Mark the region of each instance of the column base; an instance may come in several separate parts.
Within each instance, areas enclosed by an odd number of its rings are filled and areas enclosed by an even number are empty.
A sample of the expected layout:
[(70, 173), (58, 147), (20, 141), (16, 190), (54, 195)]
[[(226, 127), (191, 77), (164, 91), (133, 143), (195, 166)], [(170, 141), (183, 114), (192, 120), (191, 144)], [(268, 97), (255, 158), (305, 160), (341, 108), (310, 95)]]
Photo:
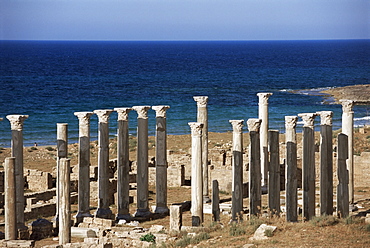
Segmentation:
[(210, 203), (211, 201), (211, 200), (208, 195), (203, 195), (203, 203)]
[(170, 215), (169, 214), (169, 208), (167, 207), (156, 207), (154, 212), (160, 214)]
[(121, 220), (131, 221), (133, 218), (130, 214), (117, 214), (116, 217), (116, 221)]
[(146, 217), (152, 214), (148, 209), (137, 209), (136, 214), (135, 212), (134, 217)]
[(88, 212), (79, 212), (74, 216), (75, 220), (75, 225), (79, 225), (78, 224), (83, 222), (84, 217), (93, 217), (93, 215)]
[(108, 208), (98, 208), (95, 213), (95, 217), (100, 218), (108, 219), (112, 219), (112, 211)]

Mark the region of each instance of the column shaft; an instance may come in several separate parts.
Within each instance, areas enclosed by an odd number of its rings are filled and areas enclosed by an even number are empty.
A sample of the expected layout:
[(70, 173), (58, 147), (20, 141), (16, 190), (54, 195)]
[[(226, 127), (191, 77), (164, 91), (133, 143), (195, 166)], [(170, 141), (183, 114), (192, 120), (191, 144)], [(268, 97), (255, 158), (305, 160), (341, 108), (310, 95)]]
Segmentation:
[(150, 106), (134, 106), (133, 109), (138, 112), (138, 117), (137, 121), (138, 125), (137, 130), (137, 188), (137, 210), (135, 214), (136, 217), (143, 217), (150, 214), (149, 208), (148, 197), (148, 121), (147, 112)]
[(24, 194), (24, 177), (23, 154), (23, 123), (28, 117), (28, 115), (8, 115), (7, 118), (11, 124), (12, 135), (11, 148), (11, 156), (15, 158), (15, 165), (14, 169), (16, 184), (16, 215), (18, 234), (19, 239), (28, 238), (28, 229), (25, 225), (24, 214), (25, 203)]
[(297, 150), (296, 129), (296, 125), (298, 118), (297, 116), (285, 116), (285, 124), (286, 130), (285, 134), (286, 140), (286, 220), (290, 222), (295, 222), (298, 220), (297, 203)]
[(337, 174), (338, 178), (337, 193), (337, 208), (338, 216), (346, 218), (349, 214), (349, 189), (348, 185), (349, 181), (349, 177), (346, 161), (348, 158), (348, 136), (342, 133), (338, 135), (338, 143), (337, 147), (338, 151), (337, 156)]
[(272, 93), (258, 93), (257, 95), (259, 98), (259, 119), (261, 119), (260, 136), (260, 150), (261, 156), (260, 161), (261, 159), (262, 186), (267, 186), (268, 180), (268, 166), (269, 162), (268, 145), (268, 128), (269, 124), (268, 115), (268, 100)]
[(13, 240), (17, 239), (17, 231), (16, 208), (16, 193), (15, 170), (15, 160), (14, 156), (9, 158), (5, 158), (4, 166), (5, 172), (5, 181), (4, 179), (5, 187), (5, 240)]
[(302, 173), (303, 195), (303, 217), (304, 221), (308, 221), (315, 216), (315, 151), (314, 128), (314, 119), (317, 114), (315, 113), (307, 113), (298, 115), (303, 119), (304, 123), (303, 130), (303, 143), (302, 148), (303, 152), (302, 165)]
[(60, 187), (59, 190), (60, 201), (59, 208), (59, 244), (61, 245), (65, 244), (70, 243), (71, 239), (71, 220), (70, 213), (71, 215), (70, 204), (70, 159), (61, 158), (59, 162)]
[(109, 175), (108, 171), (109, 159), (109, 116), (114, 110), (95, 110), (94, 113), (98, 115), (99, 121), (98, 144), (98, 185), (99, 189), (98, 194), (98, 207), (95, 214), (96, 217), (111, 219), (112, 212), (109, 207), (110, 203), (109, 186)]
[(194, 96), (193, 98), (197, 103), (197, 122), (199, 123), (203, 123), (202, 134), (202, 156), (203, 190), (203, 200), (204, 202), (208, 202), (210, 201), (209, 194), (209, 188), (208, 167), (208, 111), (207, 106), (208, 100), (208, 96)]
[(60, 223), (58, 222), (59, 214), (59, 207), (60, 201), (59, 190), (61, 186), (60, 185), (60, 177), (59, 172), (60, 162), (59, 162), (61, 158), (67, 158), (68, 150), (68, 124), (66, 123), (57, 123), (57, 169), (56, 190), (56, 199), (57, 197), (56, 206), (56, 215), (54, 219), (56, 227)]
[(202, 132), (203, 124), (201, 123), (192, 122), (188, 124), (191, 128), (192, 144), (192, 157), (191, 155), (192, 160), (191, 165), (192, 163), (191, 172), (191, 206), (192, 222), (192, 226), (200, 226), (203, 221), (203, 185), (202, 162)]
[(350, 204), (354, 204), (354, 165), (353, 142), (354, 138), (353, 133), (354, 133), (353, 129), (354, 123), (354, 113), (353, 109), (354, 103), (352, 100), (341, 100), (343, 112), (342, 115), (342, 132), (348, 136), (348, 158), (346, 162), (347, 164), (347, 168), (349, 172), (349, 198)]
[(219, 222), (220, 220), (220, 209), (219, 202), (220, 204), (219, 193), (219, 185), (217, 180), (213, 180), (212, 183), (212, 220), (215, 222)]
[(320, 135), (320, 215), (333, 215), (333, 160), (332, 129), (332, 117), (333, 113), (330, 111), (317, 112), (319, 113), (321, 118)]
[(169, 210), (167, 206), (167, 142), (166, 119), (166, 111), (170, 106), (155, 106), (151, 107), (156, 111), (156, 206), (155, 213), (168, 214)]
[(261, 173), (260, 150), (260, 140), (259, 131), (261, 120), (259, 119), (250, 119), (247, 121), (249, 132), (250, 137), (249, 154), (249, 203), (250, 215), (258, 215), (261, 210)]
[(78, 117), (79, 121), (79, 149), (78, 164), (79, 168), (78, 193), (78, 212), (76, 216), (76, 222), (78, 223), (82, 222), (84, 217), (93, 217), (90, 213), (90, 151), (90, 118), (93, 114), (93, 112), (75, 112), (74, 114)]
[(269, 171), (268, 194), (268, 206), (272, 214), (279, 216), (280, 212), (280, 172), (279, 149), (279, 130), (269, 130), (269, 142), (270, 162)]
[(115, 108), (114, 110), (118, 112), (118, 119), (117, 142), (117, 178), (118, 176), (117, 185), (117, 200), (118, 198), (117, 207), (117, 219), (124, 219), (129, 220), (131, 217), (129, 211), (129, 188), (130, 190), (129, 177), (130, 166), (129, 155), (129, 132), (128, 113), (133, 109), (129, 108)]
[(228, 121), (232, 124), (233, 130), (233, 146), (232, 169), (233, 178), (232, 182), (232, 217), (233, 221), (242, 221), (243, 205), (243, 140), (242, 129), (244, 120), (232, 120)]

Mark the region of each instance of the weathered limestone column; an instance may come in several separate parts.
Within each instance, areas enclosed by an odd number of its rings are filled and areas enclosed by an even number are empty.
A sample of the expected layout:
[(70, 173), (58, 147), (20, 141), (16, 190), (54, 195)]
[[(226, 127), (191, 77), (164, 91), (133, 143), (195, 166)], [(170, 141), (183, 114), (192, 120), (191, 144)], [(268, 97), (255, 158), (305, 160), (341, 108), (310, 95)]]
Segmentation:
[(68, 124), (66, 123), (57, 123), (57, 169), (56, 190), (56, 200), (57, 198), (56, 205), (56, 215), (53, 220), (54, 220), (55, 225), (58, 226), (59, 224), (58, 217), (59, 219), (59, 205), (60, 201), (59, 192), (60, 187), (59, 162), (61, 158), (67, 158), (68, 152)]
[(268, 206), (272, 214), (279, 216), (280, 212), (280, 170), (279, 147), (279, 130), (268, 130), (269, 138), (269, 142), (270, 162), (269, 171), (268, 194)]
[(286, 132), (285, 130), (286, 148), (286, 220), (290, 222), (295, 222), (298, 220), (297, 203), (297, 146), (296, 129), (296, 125), (298, 120), (298, 116), (285, 116), (285, 126)]
[(27, 239), (29, 235), (28, 234), (28, 229), (25, 225), (24, 214), (25, 203), (24, 192), (24, 176), (23, 153), (23, 124), (25, 120), (30, 116), (27, 115), (9, 115), (5, 117), (10, 121), (12, 133), (11, 150), (11, 156), (15, 158), (15, 166), (14, 170), (16, 183), (16, 215), (18, 234), (19, 239)]
[(168, 214), (169, 210), (167, 206), (167, 142), (166, 119), (166, 110), (171, 107), (167, 106), (152, 106), (152, 109), (156, 111), (156, 206), (155, 213)]
[(59, 162), (60, 187), (59, 190), (60, 201), (59, 208), (59, 244), (61, 245), (65, 244), (70, 243), (71, 239), (71, 224), (70, 226), (71, 221), (70, 196), (70, 159), (61, 158)]
[(149, 211), (148, 194), (148, 117), (147, 113), (151, 106), (134, 106), (133, 109), (138, 112), (137, 142), (137, 210), (134, 217), (144, 217), (152, 213)]
[(203, 123), (202, 134), (202, 151), (203, 183), (203, 200), (205, 203), (210, 202), (209, 191), (208, 167), (208, 111), (207, 106), (208, 100), (208, 96), (194, 96), (193, 98), (197, 103), (197, 122), (199, 123)]
[(219, 222), (220, 220), (220, 209), (219, 202), (220, 204), (219, 193), (219, 185), (217, 180), (213, 180), (212, 183), (212, 204), (211, 202), (212, 208), (212, 220), (215, 222)]
[(78, 117), (79, 121), (79, 150), (78, 163), (79, 167), (78, 194), (78, 211), (75, 217), (77, 223), (81, 223), (84, 217), (93, 217), (90, 213), (90, 170), (89, 172), (90, 166), (90, 117), (95, 113), (91, 112), (75, 112), (74, 115)]
[(344, 218), (349, 215), (349, 189), (348, 185), (349, 181), (349, 175), (346, 163), (348, 156), (349, 151), (348, 148), (348, 136), (342, 133), (338, 134), (337, 157), (337, 174), (338, 178), (337, 193), (337, 211), (339, 217)]
[(347, 135), (348, 137), (348, 151), (347, 168), (349, 172), (349, 201), (352, 206), (354, 203), (354, 167), (353, 140), (354, 140), (353, 136), (354, 130), (353, 132), (354, 122), (354, 113), (353, 109), (354, 105), (354, 101), (350, 100), (340, 100), (340, 101), (342, 105), (342, 133)]
[(203, 123), (191, 122), (190, 121), (189, 125), (191, 129), (192, 143), (192, 154), (191, 159), (192, 157), (191, 165), (192, 163), (191, 172), (191, 206), (192, 222), (192, 226), (200, 226), (203, 221), (203, 186), (202, 161), (202, 133)]
[(232, 125), (233, 129), (233, 145), (232, 168), (232, 173), (233, 177), (232, 184), (232, 221), (242, 221), (243, 201), (243, 136), (242, 132), (243, 124), (244, 120), (231, 120), (229, 121)]
[(123, 219), (128, 220), (132, 217), (129, 212), (129, 191), (130, 187), (129, 182), (129, 173), (130, 169), (129, 152), (129, 136), (128, 115), (132, 108), (116, 108), (114, 109), (118, 114), (118, 119), (117, 142), (117, 200), (118, 198), (117, 207), (117, 212), (116, 219), (118, 220)]
[(247, 123), (249, 131), (250, 138), (249, 153), (249, 211), (250, 215), (256, 215), (260, 213), (261, 207), (261, 173), (260, 150), (260, 138), (259, 131), (261, 123), (261, 119), (248, 119)]
[(322, 111), (317, 113), (320, 115), (321, 122), (320, 131), (320, 215), (333, 215), (333, 155), (332, 132), (332, 121), (333, 111)]
[(16, 197), (15, 162), (15, 157), (9, 157), (5, 159), (4, 166), (5, 172), (5, 176), (4, 180), (5, 186), (5, 224), (5, 240), (13, 240), (17, 239), (17, 231), (16, 208)]
[(95, 110), (94, 112), (98, 117), (99, 124), (98, 141), (98, 185), (99, 189), (98, 194), (98, 207), (96, 211), (95, 216), (101, 218), (111, 219), (112, 215), (112, 212), (109, 207), (109, 175), (108, 171), (109, 157), (109, 117), (113, 110), (109, 109), (105, 109), (103, 110)]
[(314, 121), (317, 114), (315, 113), (302, 113), (297, 116), (301, 117), (304, 123), (303, 128), (303, 143), (302, 147), (303, 151), (302, 164), (302, 174), (303, 196), (303, 217), (304, 221), (308, 221), (315, 216), (315, 152), (314, 129)]
[(268, 130), (269, 126), (268, 113), (268, 100), (272, 93), (256, 93), (259, 98), (259, 119), (261, 119), (262, 120), (260, 130), (260, 153), (261, 158), (262, 186), (263, 187), (267, 189), (268, 179), (268, 166), (269, 162), (268, 153)]

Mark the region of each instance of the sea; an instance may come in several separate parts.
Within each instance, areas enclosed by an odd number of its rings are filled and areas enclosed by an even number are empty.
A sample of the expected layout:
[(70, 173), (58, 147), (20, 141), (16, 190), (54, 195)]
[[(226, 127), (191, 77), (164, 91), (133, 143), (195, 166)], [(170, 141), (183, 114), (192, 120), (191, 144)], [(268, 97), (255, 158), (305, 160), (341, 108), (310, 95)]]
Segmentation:
[[(22, 114), (30, 116), (24, 123), (23, 133), (25, 146), (40, 145), (56, 145), (56, 123), (68, 123), (69, 144), (78, 142), (78, 120), (73, 112), (143, 105), (169, 105), (167, 112), (167, 134), (190, 134), (188, 123), (196, 121), (197, 115), (197, 106), (192, 96), (208, 96), (209, 132), (228, 132), (233, 130), (229, 120), (245, 120), (258, 117), (258, 98), (256, 94), (260, 92), (269, 92), (273, 93), (269, 100), (269, 128), (284, 131), (284, 116), (327, 110), (334, 112), (333, 129), (340, 129), (342, 108), (329, 97), (319, 92), (328, 88), (370, 83), (370, 40), (319, 40), (297, 41), (6, 41), (2, 40), (0, 44), (0, 117), (5, 119), (0, 122), (0, 147), (9, 147), (11, 143), (11, 133), (10, 124), (6, 116), (12, 114)], [(354, 106), (355, 126), (370, 124), (370, 106)], [(136, 136), (137, 113), (133, 110), (129, 115), (129, 131), (131, 135)], [(112, 139), (117, 131), (117, 113), (112, 113), (110, 117), (109, 131)], [(98, 119), (95, 114), (91, 119), (91, 139), (96, 140), (98, 136)], [(155, 110), (149, 110), (149, 135), (155, 135)], [(296, 131), (302, 132), (302, 124), (300, 121)], [(320, 126), (319, 116), (316, 120), (316, 127)], [(245, 124), (244, 131), (248, 131)]]

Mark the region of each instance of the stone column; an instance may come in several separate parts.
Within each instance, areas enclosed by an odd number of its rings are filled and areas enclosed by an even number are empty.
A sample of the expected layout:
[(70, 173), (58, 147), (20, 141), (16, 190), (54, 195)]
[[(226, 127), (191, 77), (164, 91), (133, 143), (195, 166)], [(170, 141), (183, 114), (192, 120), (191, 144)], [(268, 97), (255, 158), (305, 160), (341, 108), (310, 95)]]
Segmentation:
[(219, 222), (220, 220), (220, 209), (219, 202), (220, 204), (219, 193), (219, 185), (217, 180), (213, 180), (212, 183), (212, 220), (215, 222)]
[(113, 110), (109, 109), (105, 109), (103, 110), (95, 110), (94, 112), (98, 117), (99, 124), (98, 139), (98, 185), (99, 189), (98, 194), (98, 207), (96, 211), (95, 216), (101, 218), (111, 219), (112, 215), (112, 212), (109, 207), (110, 200), (109, 193), (109, 175), (108, 171), (109, 159), (109, 117)]
[(338, 178), (337, 193), (337, 208), (338, 216), (344, 218), (349, 215), (349, 189), (348, 185), (349, 181), (349, 175), (346, 163), (348, 156), (349, 151), (348, 148), (348, 136), (342, 133), (338, 135), (337, 156), (337, 174)]
[(208, 111), (207, 106), (208, 100), (208, 96), (194, 96), (193, 98), (197, 103), (197, 122), (199, 123), (203, 123), (202, 134), (202, 151), (203, 183), (203, 200), (205, 203), (210, 202), (209, 191), (208, 167)]
[(268, 167), (269, 161), (268, 156), (268, 130), (269, 126), (268, 113), (268, 100), (272, 93), (256, 93), (259, 98), (259, 119), (261, 119), (262, 120), (260, 130), (260, 147), (261, 165), (262, 179), (261, 177), (262, 183), (262, 187), (267, 190), (268, 178)]
[(297, 205), (297, 146), (296, 129), (296, 125), (298, 120), (298, 116), (285, 116), (285, 123), (286, 153), (286, 210), (286, 220), (290, 222), (295, 222), (298, 220)]
[(57, 169), (56, 190), (56, 200), (57, 198), (56, 205), (56, 215), (54, 219), (52, 220), (56, 221), (54, 223), (57, 227), (59, 223), (58, 219), (59, 217), (59, 207), (60, 199), (59, 194), (60, 182), (59, 177), (60, 179), (59, 170), (59, 162), (61, 158), (67, 158), (68, 152), (68, 124), (66, 123), (57, 123)]
[(15, 157), (9, 157), (5, 159), (4, 165), (5, 175), (4, 181), (5, 185), (5, 223), (5, 240), (13, 240), (17, 239), (17, 231), (16, 208), (16, 193), (15, 170)]
[(269, 146), (270, 160), (269, 171), (268, 194), (268, 206), (272, 214), (279, 216), (280, 212), (280, 170), (279, 147), (279, 130), (268, 130), (269, 138)]
[(260, 150), (260, 138), (259, 131), (261, 123), (261, 119), (248, 119), (247, 123), (249, 131), (250, 138), (249, 153), (249, 207), (250, 215), (256, 215), (260, 213), (261, 207), (261, 173)]
[(348, 151), (347, 168), (349, 172), (349, 201), (352, 206), (354, 203), (354, 167), (353, 140), (354, 140), (353, 136), (354, 130), (353, 132), (354, 122), (354, 113), (353, 109), (354, 105), (354, 101), (350, 100), (340, 100), (340, 101), (342, 105), (342, 133), (346, 134), (348, 137)]
[(74, 115), (78, 117), (79, 121), (79, 150), (78, 163), (79, 167), (78, 184), (78, 211), (75, 217), (77, 223), (81, 223), (84, 217), (93, 217), (90, 213), (90, 117), (95, 113), (91, 112), (75, 112)]
[(129, 188), (130, 190), (129, 177), (130, 166), (129, 155), (129, 136), (128, 115), (132, 108), (117, 108), (113, 109), (118, 113), (118, 119), (117, 142), (117, 197), (118, 201), (117, 204), (117, 212), (116, 219), (118, 220), (123, 219), (128, 220), (132, 217), (129, 212)]
[(243, 124), (244, 120), (231, 120), (229, 121), (232, 125), (233, 129), (233, 145), (232, 168), (232, 173), (233, 177), (232, 184), (232, 221), (242, 221), (243, 201), (243, 136), (242, 132)]
[(297, 116), (301, 117), (304, 123), (303, 128), (303, 143), (302, 147), (303, 151), (302, 164), (302, 174), (303, 196), (303, 217), (304, 221), (308, 221), (315, 216), (315, 151), (314, 128), (314, 121), (317, 114), (315, 113), (302, 113)]
[(133, 109), (138, 112), (138, 117), (137, 124), (138, 122), (137, 133), (137, 194), (137, 210), (134, 217), (144, 217), (152, 213), (149, 211), (148, 194), (148, 117), (147, 113), (151, 106), (134, 106)]
[(5, 117), (10, 121), (12, 133), (11, 150), (11, 156), (15, 158), (15, 165), (14, 169), (16, 184), (16, 217), (17, 223), (18, 235), (20, 239), (27, 239), (29, 235), (28, 234), (28, 229), (25, 225), (24, 214), (25, 205), (24, 190), (24, 176), (23, 153), (23, 124), (25, 120), (30, 116), (26, 115), (9, 115)]
[(192, 226), (200, 226), (203, 221), (203, 184), (202, 161), (202, 133), (203, 123), (191, 122), (190, 121), (189, 125), (191, 129), (192, 143), (192, 154), (191, 159), (192, 157), (191, 165), (192, 163), (191, 170), (191, 206), (192, 222)]
[(169, 212), (167, 205), (167, 142), (166, 119), (166, 110), (171, 107), (167, 106), (152, 106), (152, 109), (156, 111), (156, 206), (155, 213), (166, 214), (166, 216)]
[(65, 244), (70, 243), (71, 239), (71, 224), (70, 226), (71, 221), (70, 196), (70, 159), (61, 158), (59, 162), (60, 187), (59, 190), (60, 201), (59, 208), (59, 244), (61, 245)]
[(333, 111), (322, 111), (317, 113), (320, 115), (321, 122), (320, 131), (320, 211), (321, 215), (333, 215), (333, 155), (332, 132), (332, 121)]

